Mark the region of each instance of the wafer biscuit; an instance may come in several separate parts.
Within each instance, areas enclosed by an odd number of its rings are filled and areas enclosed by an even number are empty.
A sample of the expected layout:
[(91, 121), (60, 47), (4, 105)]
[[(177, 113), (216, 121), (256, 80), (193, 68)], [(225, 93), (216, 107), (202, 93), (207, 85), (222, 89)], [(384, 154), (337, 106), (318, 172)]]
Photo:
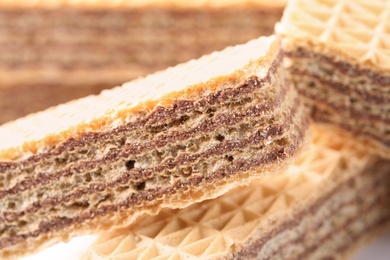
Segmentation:
[(281, 22), (276, 27), (282, 41), (282, 47), (288, 59), (286, 63), (290, 68), (292, 78), (300, 93), (306, 97), (306, 102), (312, 109), (313, 116), (316, 120), (337, 125), (358, 135), (365, 145), (385, 157), (390, 157), (390, 47), (388, 43), (390, 38), (390, 1), (340, 0), (293, 0), (288, 4)]
[(281, 17), (285, 0), (272, 1), (260, 0), (249, 1), (245, 0), (218, 1), (214, 0), (196, 1), (161, 1), (157, 0), (145, 1), (108, 1), (72, 0), (8, 1), (0, 0), (0, 49), (0, 91), (0, 124), (36, 111), (90, 94), (97, 94), (103, 89), (112, 87), (156, 71), (224, 48), (231, 45), (241, 44), (260, 36), (272, 34), (274, 25)]
[(346, 132), (317, 126), (314, 131), (314, 139), (309, 149), (302, 154), (295, 164), (289, 167), (284, 174), (268, 177), (254, 181), (249, 186), (235, 189), (218, 198), (200, 203), (181, 210), (165, 210), (153, 217), (145, 217), (130, 227), (101, 234), (97, 239), (82, 255), (81, 259), (244, 259), (341, 259), (352, 254), (355, 250), (387, 227), (390, 219), (389, 196), (389, 162), (379, 160), (356, 144), (354, 138)]
[(161, 207), (180, 208), (199, 201), (217, 196), (236, 186), (244, 185), (254, 178), (278, 172), (281, 167), (289, 163), (301, 148), (308, 125), (308, 120), (305, 109), (292, 85), (285, 81), (285, 73), (278, 43), (271, 37), (256, 39), (245, 44), (229, 48), (113, 89), (50, 109), (4, 125), (0, 129), (0, 196), (3, 206), (0, 210), (0, 256), (5, 257), (28, 253), (46, 245), (77, 235), (118, 227), (132, 221), (142, 213), (156, 213)]

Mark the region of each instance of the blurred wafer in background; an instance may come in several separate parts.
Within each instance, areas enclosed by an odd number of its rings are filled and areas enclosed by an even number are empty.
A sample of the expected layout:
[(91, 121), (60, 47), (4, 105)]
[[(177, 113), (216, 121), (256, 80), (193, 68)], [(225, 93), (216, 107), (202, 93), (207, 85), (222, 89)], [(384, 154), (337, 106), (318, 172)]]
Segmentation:
[(119, 85), (127, 81), (223, 48), (227, 46), (238, 44), (260, 36), (272, 34), (274, 25), (280, 18), (286, 1), (246, 0), (162, 1), (157, 0), (139, 1), (80, 1), (62, 0), (20, 1), (0, 0), (0, 76), (0, 124), (39, 110), (61, 103)]

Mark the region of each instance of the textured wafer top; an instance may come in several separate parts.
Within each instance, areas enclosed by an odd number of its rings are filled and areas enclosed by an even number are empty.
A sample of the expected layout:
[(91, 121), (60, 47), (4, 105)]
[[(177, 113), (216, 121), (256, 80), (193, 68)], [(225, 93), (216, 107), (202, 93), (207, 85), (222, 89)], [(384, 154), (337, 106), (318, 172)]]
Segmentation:
[(13, 159), (24, 154), (28, 156), (40, 152), (41, 147), (60, 142), (71, 136), (76, 136), (81, 133), (97, 130), (103, 131), (108, 128), (112, 128), (124, 124), (129, 115), (140, 111), (152, 109), (160, 105), (167, 105), (177, 98), (183, 99), (190, 98), (196, 95), (205, 95), (218, 87), (220, 82), (239, 79), (251, 73), (261, 78), (266, 75), (279, 48), (273, 37), (267, 38), (263, 37), (252, 41), (246, 44), (228, 48), (223, 51), (212, 54), (166, 70), (110, 90), (103, 91), (100, 95), (87, 97), (37, 113), (10, 123), (0, 126), (0, 160)]
[(374, 157), (355, 144), (355, 140), (342, 131), (316, 128), (314, 132), (314, 138), (308, 150), (302, 154), (295, 164), (289, 167), (285, 174), (267, 177), (253, 183), (249, 186), (236, 189), (216, 199), (208, 201), (179, 210), (164, 210), (158, 216), (144, 218), (130, 229), (102, 234), (88, 250), (83, 259), (224, 259), (235, 244), (246, 243), (259, 229), (265, 233), (272, 225), (275, 220), (283, 214), (287, 217), (292, 213), (295, 207), (315, 194), (319, 187), (330, 184), (334, 176), (346, 175), (352, 172), (358, 173), (372, 161)]
[(68, 7), (100, 9), (115, 8), (127, 8), (150, 7), (154, 7), (158, 6), (163, 7), (192, 8), (206, 7), (207, 8), (215, 8), (235, 6), (253, 6), (276, 7), (282, 7), (286, 4), (287, 0), (275, 0), (271, 1), (265, 0), (197, 0), (190, 1), (176, 0), (163, 1), (165, 0), (117, 0), (113, 1), (97, 0), (26, 0), (22, 1), (8, 0), (0, 0), (0, 6), (11, 8), (23, 8), (30, 7), (49, 8)]
[(291, 0), (286, 8), (281, 23), (277, 25), (276, 31), (280, 34), (299, 43), (310, 46), (320, 52), (326, 52), (330, 51), (334, 55), (338, 54), (348, 58), (352, 58), (355, 62), (362, 63), (369, 66), (376, 66), (383, 70), (390, 71), (390, 1), (384, 0), (368, 1), (370, 0)]

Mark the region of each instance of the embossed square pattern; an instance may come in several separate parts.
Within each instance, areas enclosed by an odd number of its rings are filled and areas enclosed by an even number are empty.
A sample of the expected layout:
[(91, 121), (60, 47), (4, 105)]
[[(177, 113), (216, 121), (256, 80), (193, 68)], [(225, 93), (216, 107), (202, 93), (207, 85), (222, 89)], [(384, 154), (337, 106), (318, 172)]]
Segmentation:
[(322, 47), (331, 50), (335, 50), (344, 54), (349, 57), (361, 62), (369, 63), (383, 69), (390, 69), (390, 1), (384, 0), (371, 1), (353, 0), (296, 0), (290, 2), (282, 19), (283, 29), (280, 30), (290, 37), (297, 39), (309, 39), (315, 44), (321, 44)]

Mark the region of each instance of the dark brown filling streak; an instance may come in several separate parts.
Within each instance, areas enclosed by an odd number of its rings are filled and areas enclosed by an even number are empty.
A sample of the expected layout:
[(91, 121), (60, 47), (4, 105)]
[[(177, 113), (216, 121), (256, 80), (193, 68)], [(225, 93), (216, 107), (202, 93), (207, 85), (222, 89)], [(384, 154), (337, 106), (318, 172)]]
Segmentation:
[(382, 118), (379, 116), (374, 115), (370, 114), (367, 115), (367, 111), (365, 111), (366, 115), (362, 115), (362, 112), (358, 111), (355, 110), (352, 106), (348, 106), (338, 105), (331, 103), (329, 101), (314, 95), (302, 89), (298, 89), (299, 94), (304, 97), (315, 102), (328, 107), (333, 108), (331, 109), (338, 112), (336, 113), (342, 113), (339, 111), (343, 111), (342, 115), (347, 113), (349, 118), (353, 118), (353, 119), (361, 121), (363, 120), (367, 120), (371, 122), (375, 122), (387, 124), (390, 124), (390, 119)]
[[(117, 67), (127, 68), (131, 63), (132, 66), (149, 71), (154, 71), (167, 64), (174, 65), (203, 55), (213, 51), (221, 49), (227, 46), (242, 43), (248, 40), (243, 38), (241, 41), (239, 35), (236, 35), (237, 41), (233, 42), (223, 39), (212, 44), (187, 44), (187, 41), (180, 42), (176, 42), (173, 47), (163, 47), (173, 40), (168, 40), (157, 42), (150, 46), (145, 46), (145, 42), (134, 42), (123, 45), (123, 43), (126, 39), (121, 40), (121, 44), (98, 44), (82, 43), (66, 44), (68, 43), (40, 46), (25, 46), (28, 44), (18, 44), (10, 43), (7, 45), (0, 43), (0, 48), (7, 51), (7, 54), (0, 55), (0, 69), (8, 70), (13, 68), (13, 70), (35, 68), (44, 68), (49, 65), (65, 71), (101, 69), (113, 70)], [(18, 56), (10, 55), (10, 53), (18, 53), (23, 52), (23, 55)], [(75, 53), (83, 53), (85, 58), (75, 55)], [(112, 59), (112, 54), (123, 54), (127, 54), (122, 56), (117, 55)], [(161, 56), (161, 52), (170, 54)], [(188, 33), (188, 29), (184, 33), (176, 32), (180, 34)], [(32, 56), (38, 53), (42, 55)], [(254, 35), (262, 35), (260, 34), (251, 33)], [(213, 34), (212, 30), (209, 34)], [(56, 53), (60, 53), (59, 57)]]
[[(0, 14), (4, 18), (0, 24), (0, 29), (12, 35), (28, 35), (30, 40), (28, 42), (30, 49), (33, 45), (44, 47), (43, 41), (35, 43), (35, 34), (45, 35), (45, 31), (51, 32), (55, 27), (56, 31), (63, 29), (66, 35), (82, 34), (107, 35), (118, 34), (122, 35), (134, 33), (134, 29), (141, 28), (146, 32), (152, 29), (158, 32), (172, 35), (172, 28), (179, 30), (187, 30), (191, 29), (197, 32), (213, 29), (220, 30), (227, 28), (241, 32), (244, 27), (252, 30), (252, 37), (242, 37), (241, 41), (230, 38), (217, 41), (219, 45), (214, 48), (209, 45), (199, 43), (197, 48), (193, 50), (194, 55), (198, 56), (217, 49), (247, 41), (258, 35), (269, 35), (273, 33), (273, 26), (281, 17), (283, 8), (272, 8), (268, 9), (262, 8), (237, 8), (205, 9), (201, 10), (186, 8), (173, 9), (161, 7), (155, 8), (151, 7), (122, 10), (116, 9), (106, 11), (65, 8), (64, 9), (48, 10), (37, 8), (33, 10), (1, 10)], [(116, 59), (97, 62), (93, 61), (79, 63), (75, 62), (61, 62), (42, 60), (46, 57), (43, 51), (37, 51), (42, 54), (38, 60), (22, 61), (5, 60), (1, 62), (3, 68), (10, 69), (20, 69), (34, 65), (53, 65), (64, 70), (71, 70), (77, 68), (87, 69), (107, 67), (111, 65), (135, 63), (142, 64), (146, 62), (139, 59), (123, 61)], [(162, 63), (147, 62), (147, 68), (155, 70), (161, 68)], [(22, 46), (17, 50), (14, 46), (9, 49), (1, 44), (1, 48), (10, 52), (17, 52), (28, 47)], [(173, 60), (165, 62), (174, 65), (179, 60), (172, 54)], [(112, 51), (116, 53), (131, 51), (119, 48)], [(169, 49), (168, 43), (161, 43), (159, 48)], [(80, 50), (86, 53), (93, 53), (91, 48)], [(186, 49), (190, 46), (182, 47), (174, 42), (178, 49)], [(153, 21), (145, 24), (145, 20)], [(146, 46), (154, 43), (146, 42)], [(11, 45), (16, 42), (8, 41)], [(28, 27), (26, 27), (26, 20), (28, 20)], [(46, 21), (46, 23), (41, 22), (40, 20)], [(75, 49), (72, 53), (78, 52)], [(181, 58), (180, 62), (185, 61)], [(151, 48), (152, 51), (157, 48)]]
[(311, 78), (325, 86), (329, 87), (330, 88), (341, 94), (345, 95), (350, 96), (351, 92), (355, 93), (359, 96), (361, 100), (363, 100), (367, 103), (371, 103), (375, 105), (386, 104), (390, 102), (390, 97), (376, 95), (372, 95), (368, 92), (352, 88), (339, 82), (324, 79), (324, 78), (318, 75), (311, 73), (308, 71), (300, 70), (296, 68), (292, 68), (292, 74), (294, 78), (297, 75), (301, 77)]
[[(346, 130), (357, 135), (366, 136), (388, 147), (390, 147), (390, 139), (386, 139), (382, 136), (376, 135), (370, 132), (365, 131), (361, 131), (361, 129), (356, 129), (358, 128), (354, 127), (347, 123), (348, 119), (337, 123), (337, 125)], [(311, 116), (315, 121), (325, 123), (335, 124), (335, 120), (332, 120), (333, 115), (325, 116), (324, 113), (323, 109), (319, 108), (318, 105), (310, 105), (311, 107)], [(327, 108), (327, 112), (326, 110), (325, 114), (330, 110), (335, 113), (339, 113), (343, 108), (331, 106), (331, 107), (325, 102), (317, 98), (313, 101), (319, 103), (323, 106)], [(306, 95), (301, 93), (302, 97)], [(308, 97), (306, 98), (310, 99), (312, 98)], [(370, 124), (369, 120), (367, 123)], [(358, 118), (356, 119), (360, 119), (362, 118)]]
[[(319, 248), (335, 234), (339, 233), (346, 229), (354, 222), (362, 218), (362, 216), (369, 212), (373, 210), (378, 209), (378, 204), (376, 200), (373, 204), (372, 202), (369, 207), (359, 212), (359, 214), (349, 218), (339, 227), (331, 230), (331, 232), (326, 235), (320, 239), (319, 239), (317, 243), (305, 249), (305, 251), (300, 254), (293, 259), (309, 259), (308, 257), (313, 253)], [(292, 245), (303, 245), (306, 238), (304, 233), (303, 235), (297, 238), (287, 242), (279, 247), (277, 250), (273, 250), (273, 253), (265, 259), (271, 259), (278, 255), (279, 251), (283, 251), (284, 248), (288, 248)], [(373, 228), (377, 226), (378, 222), (381, 223), (385, 220), (387, 221), (390, 220), (390, 214), (381, 217), (369, 226), (369, 228), (373, 226)], [(348, 206), (352, 204), (352, 202), (348, 203), (344, 203), (340, 205), (340, 208)], [(331, 211), (332, 215), (337, 215), (338, 210)], [(344, 245), (345, 249), (347, 249), (349, 245)], [(367, 232), (361, 232), (360, 235), (362, 235)], [(333, 252), (336, 253), (341, 251), (339, 250)], [(359, 238), (358, 234), (355, 238)]]
[[(242, 250), (236, 253), (231, 259), (238, 259), (255, 258), (258, 254), (263, 248), (270, 240), (284, 232), (284, 231), (294, 229), (292, 228), (298, 227), (303, 220), (305, 215), (314, 215), (322, 206), (327, 201), (338, 194), (339, 190), (341, 190), (345, 187), (352, 186), (355, 181), (354, 177), (351, 177), (345, 181), (334, 188), (329, 192), (318, 199), (314, 204), (303, 210), (297, 213), (289, 220), (285, 222), (278, 227), (262, 236), (261, 238), (254, 241)], [(377, 224), (390, 220), (390, 214), (384, 217), (373, 223), (372, 227), (376, 227)], [(378, 186), (384, 185), (382, 181), (378, 180), (373, 184), (373, 190), (376, 190)], [(371, 210), (371, 209), (376, 208), (377, 204), (375, 202), (379, 202), (376, 199), (373, 205), (371, 205), (364, 211), (367, 212)], [(304, 237), (300, 237), (293, 242), (302, 244)], [(366, 169), (360, 175), (368, 175), (373, 172)], [(346, 222), (347, 224), (352, 222), (354, 220), (361, 218), (360, 214), (353, 219)], [(310, 252), (304, 251), (308, 254), (314, 251), (317, 247), (311, 247)], [(338, 210), (334, 210), (334, 215), (337, 215)], [(278, 253), (276, 250), (272, 256)], [(322, 243), (317, 243), (319, 247)], [(322, 239), (326, 241), (326, 237)], [(385, 162), (380, 164), (385, 165)], [(383, 173), (388, 174), (382, 170)], [(304, 259), (302, 258), (296, 258), (299, 259)], [(390, 195), (388, 192), (387, 195)], [(342, 230), (343, 228), (338, 229)], [(382, 202), (387, 200), (383, 200)]]
[[(28, 177), (22, 180), (9, 189), (5, 190), (0, 190), (0, 199), (3, 198), (9, 194), (15, 194), (18, 192), (34, 187), (52, 180), (59, 180), (62, 176), (69, 177), (75, 174), (86, 170), (90, 170), (94, 168), (96, 164), (105, 164), (114, 162), (119, 160), (122, 158), (128, 158), (135, 155), (143, 153), (152, 148), (158, 148), (163, 147), (167, 144), (187, 139), (194, 136), (196, 134), (214, 131), (217, 127), (235, 125), (243, 119), (249, 117), (262, 116), (264, 112), (270, 112), (277, 108), (283, 101), (286, 96), (287, 88), (283, 87), (281, 92), (275, 98), (275, 100), (264, 104), (260, 104), (249, 107), (246, 111), (242, 112), (227, 113), (219, 115), (215, 120), (207, 120), (187, 131), (179, 132), (174, 132), (167, 135), (160, 136), (156, 139), (150, 142), (141, 144), (136, 143), (128, 144), (122, 150), (118, 149), (112, 150), (101, 159), (80, 162), (79, 165), (69, 167), (51, 174), (41, 172), (35, 177)], [(142, 174), (134, 169), (132, 175), (136, 178), (137, 174)], [(167, 164), (169, 164), (167, 159)]]
[[(145, 27), (132, 28), (128, 27), (117, 32), (110, 30), (107, 33), (106, 38), (96, 39), (102, 33), (89, 30), (83, 30), (72, 28), (67, 28), (67, 33), (61, 38), (49, 38), (59, 30), (55, 26), (49, 30), (34, 31), (31, 35), (21, 34), (16, 31), (3, 32), (0, 42), (1, 47), (8, 51), (14, 51), (18, 49), (23, 52), (38, 53), (44, 53), (45, 50), (49, 50), (49, 53), (55, 53), (63, 49), (65, 54), (72, 50), (76, 53), (90, 49), (87, 53), (93, 54), (94, 50), (102, 54), (104, 50), (111, 51), (115, 51), (126, 50), (131, 53), (148, 50), (155, 51), (162, 48), (169, 49), (173, 46), (189, 47), (189, 50), (200, 48), (204, 48), (208, 49), (213, 46), (220, 46), (224, 42), (232, 42), (233, 38), (226, 38), (233, 29), (237, 40), (243, 40), (258, 32), (259, 28), (254, 24), (247, 28), (229, 26), (223, 27), (207, 27), (200, 29), (193, 26), (185, 27), (160, 28), (156, 27), (149, 28)], [(44, 35), (45, 41), (35, 42), (30, 37), (40, 33)], [(205, 39), (201, 42), (202, 37), (212, 33), (216, 34), (211, 38)], [(15, 59), (24, 61), (23, 57), (15, 56)], [(197, 44), (189, 43), (188, 39), (195, 40)], [(189, 52), (185, 49), (178, 49), (177, 52)], [(155, 34), (151, 37), (147, 37), (150, 33)], [(11, 40), (16, 37), (18, 37), (16, 41)], [(182, 37), (186, 32), (188, 36)], [(163, 44), (163, 46), (158, 47), (159, 44)], [(150, 47), (158, 48), (156, 50)], [(7, 53), (12, 56), (13, 53)], [(175, 59), (174, 56), (169, 58)], [(4, 52), (1, 54), (6, 56)], [(172, 42), (175, 38), (177, 40)]]
[[(340, 254), (344, 253), (350, 248), (350, 244), (357, 242), (359, 241), (359, 239), (367, 235), (367, 233), (373, 232), (379, 228), (380, 227), (381, 227), (382, 231), (384, 226), (388, 226), (390, 221), (390, 214), (387, 214), (379, 218), (370, 225), (366, 226), (366, 229), (361, 232), (358, 233), (353, 236), (352, 237), (349, 244), (345, 244), (339, 248), (336, 252)], [(372, 210), (377, 209), (377, 207), (373, 206)], [(351, 220), (351, 222), (359, 219), (359, 217), (354, 220)], [(369, 212), (369, 211), (370, 210), (366, 211)], [(317, 245), (320, 246), (322, 245)]]
[[(20, 10), (22, 9), (11, 9), (1, 8), (1, 14), (3, 18), (0, 24), (0, 28), (5, 29), (20, 30), (21, 33), (26, 33), (30, 31), (44, 28), (49, 29), (53, 26), (80, 29), (94, 30), (98, 33), (109, 31), (122, 32), (130, 27), (138, 28), (141, 25), (146, 28), (152, 27), (153, 28), (158, 27), (168, 29), (174, 26), (186, 28), (184, 24), (179, 23), (176, 21), (189, 21), (200, 29), (211, 26), (219, 27), (232, 26), (241, 27), (242, 23), (235, 24), (230, 21), (241, 21), (239, 14), (243, 17), (254, 17), (258, 20), (265, 20), (264, 16), (274, 18), (273, 20), (278, 20), (277, 16), (281, 16), (283, 11), (283, 7), (277, 8), (246, 8), (228, 7), (215, 9), (211, 8), (204, 8), (200, 9), (192, 8), (169, 8), (161, 6), (157, 7), (148, 6), (144, 8), (118, 8), (99, 10), (89, 10), (85, 8), (72, 8), (62, 7), (59, 9), (49, 9), (39, 8)], [(44, 18), (40, 19), (30, 19), (27, 30), (25, 23), (16, 23), (15, 21), (24, 20), (29, 17), (35, 18), (40, 16)], [(152, 18), (153, 22), (149, 24), (140, 23), (145, 17)], [(209, 17), (208, 23), (204, 25), (203, 21), (205, 17)], [(47, 23), (50, 19), (53, 23)], [(259, 26), (263, 25), (260, 22)]]
[(233, 125), (248, 116), (259, 116), (265, 111), (272, 111), (282, 100), (285, 96), (286, 88), (284, 87), (282, 92), (276, 97), (274, 102), (253, 106), (243, 113), (234, 113), (231, 115), (222, 115), (213, 122), (211, 120), (204, 122), (190, 130), (185, 132), (175, 132), (166, 136), (160, 136), (157, 140), (144, 144), (127, 144), (125, 150), (112, 150), (100, 160), (94, 160), (80, 163), (80, 165), (62, 170), (49, 175), (45, 173), (38, 173), (36, 178), (28, 177), (21, 181), (10, 189), (0, 191), (0, 198), (2, 198), (8, 194), (14, 194), (20, 191), (22, 191), (51, 180), (58, 180), (62, 175), (67, 177), (83, 170), (91, 170), (96, 164), (103, 163), (110, 163), (118, 160), (122, 158), (127, 158), (132, 155), (138, 154), (146, 151), (151, 148), (162, 147), (169, 143), (172, 143), (179, 140), (184, 140), (194, 135), (195, 133), (202, 132), (202, 133), (212, 131), (221, 126)]
[[(282, 56), (280, 52), (268, 71), (266, 76), (261, 79), (253, 75), (249, 78), (241, 85), (235, 88), (223, 89), (210, 94), (199, 101), (182, 100), (174, 101), (170, 108), (158, 106), (146, 116), (139, 115), (134, 121), (105, 132), (89, 132), (81, 134), (76, 137), (71, 137), (67, 140), (37, 155), (33, 155), (26, 159), (18, 162), (0, 162), (0, 174), (3, 174), (10, 170), (25, 168), (32, 165), (42, 163), (42, 160), (47, 160), (51, 157), (55, 157), (60, 155), (66, 151), (70, 151), (87, 146), (91, 148), (96, 148), (98, 139), (103, 143), (108, 140), (112, 139), (113, 134), (126, 137), (126, 133), (134, 131), (141, 128), (145, 128), (155, 135), (166, 131), (174, 125), (168, 124), (161, 125), (161, 121), (166, 122), (169, 120), (173, 121), (178, 120), (180, 122), (187, 113), (199, 111), (202, 114), (201, 110), (207, 112), (207, 109), (216, 104), (224, 104), (226, 100), (233, 99), (236, 97), (251, 93), (258, 89), (262, 88), (266, 84), (271, 84), (273, 79), (282, 60)], [(112, 158), (119, 158), (119, 153), (115, 151), (105, 156), (105, 159)], [(32, 168), (31, 173), (36, 169)], [(70, 161), (63, 163), (69, 163)]]
[[(359, 212), (359, 214), (353, 217), (348, 218), (344, 223), (344, 224), (337, 228), (333, 230), (324, 237), (319, 240), (315, 245), (311, 246), (296, 258), (299, 259), (309, 259), (308, 257), (319, 248), (327, 241), (331, 239), (334, 233), (339, 233), (351, 226), (355, 222), (362, 218), (366, 214), (374, 210), (378, 210), (378, 202), (374, 201), (369, 207)], [(386, 214), (386, 215), (378, 217), (374, 222), (367, 226), (365, 230), (354, 235), (353, 237), (353, 241), (348, 241), (348, 244), (345, 244), (333, 253), (340, 253), (348, 249), (351, 244), (355, 241), (356, 242), (359, 238), (364, 236), (368, 232), (366, 231), (372, 230), (378, 227), (382, 224), (387, 223), (390, 219), (390, 214)], [(300, 241), (294, 241), (293, 244), (298, 244)], [(349, 205), (343, 204), (341, 207)], [(337, 211), (334, 212), (336, 216)]]
[[(353, 118), (357, 120), (364, 120), (375, 121), (381, 123), (390, 124), (390, 118), (384, 118), (380, 116), (372, 114), (368, 114), (368, 111), (365, 110), (364, 112), (355, 110), (353, 106), (347, 106), (336, 104), (333, 103), (335, 102), (330, 102), (330, 100), (319, 97), (316, 95), (309, 92), (304, 89), (300, 88), (296, 88), (300, 95), (301, 95), (316, 102), (318, 102), (324, 105), (331, 107), (339, 113), (342, 111), (345, 113), (348, 113), (348, 117)], [(315, 81), (315, 79), (312, 80)]]
[[(378, 209), (378, 201), (374, 201), (374, 203), (372, 203), (365, 209), (361, 211), (356, 215), (345, 220), (342, 225), (334, 229), (329, 233), (320, 239), (318, 241), (316, 244), (309, 247), (303, 252), (294, 259), (309, 259), (309, 256), (322, 246), (325, 242), (330, 240), (334, 234), (340, 233), (349, 227), (355, 222), (362, 218), (366, 214), (373, 211)], [(370, 229), (374, 229), (382, 224), (389, 222), (390, 218), (390, 214), (386, 214), (385, 216), (381, 216), (368, 226), (368, 230), (366, 229), (362, 232), (355, 234), (353, 240), (356, 241), (362, 236), (366, 234)], [(306, 238), (305, 239), (305, 234), (298, 238), (281, 245), (278, 249), (273, 251), (273, 254), (264, 259), (273, 259), (273, 257), (278, 255), (278, 250), (283, 250), (283, 248), (286, 248), (292, 245), (303, 245)], [(348, 241), (349, 243), (342, 246), (336, 251), (333, 254), (340, 253), (343, 251), (348, 249), (352, 242), (352, 241)], [(340, 208), (345, 207), (352, 203), (344, 203), (340, 205)], [(330, 212), (334, 215), (337, 215), (338, 211), (336, 210)]]
[(278, 161), (282, 161), (296, 154), (300, 148), (305, 132), (308, 127), (308, 120), (303, 122), (301, 130), (295, 140), (291, 145), (250, 160), (235, 160), (231, 165), (223, 166), (213, 173), (206, 176), (193, 176), (188, 178), (184, 181), (178, 181), (172, 186), (166, 189), (156, 188), (149, 189), (139, 194), (134, 193), (122, 202), (115, 205), (105, 205), (95, 209), (83, 213), (79, 216), (74, 218), (62, 217), (56, 217), (55, 220), (40, 223), (38, 229), (32, 232), (26, 234), (14, 235), (11, 237), (0, 239), (0, 248), (11, 246), (33, 237), (37, 237), (42, 234), (63, 229), (71, 225), (79, 224), (92, 219), (98, 216), (102, 217), (112, 212), (120, 210), (125, 210), (133, 206), (139, 205), (143, 203), (150, 203), (154, 200), (160, 200), (166, 194), (172, 195), (181, 190), (185, 191), (192, 187), (196, 187), (203, 183), (209, 183), (218, 179), (223, 179), (233, 175), (239, 172), (244, 172), (249, 170), (266, 164), (270, 164)]
[(331, 57), (326, 56), (318, 53), (313, 52), (302, 47), (298, 47), (295, 51), (290, 52), (288, 51), (284, 51), (283, 54), (285, 57), (294, 58), (305, 58), (317, 60), (324, 63), (329, 63), (336, 70), (342, 74), (344, 74), (349, 77), (360, 77), (366, 74), (368, 83), (374, 85), (379, 85), (384, 88), (388, 88), (390, 84), (390, 73), (384, 73), (378, 72), (368, 68), (363, 68), (357, 65), (352, 64), (344, 61), (338, 61)]
[[(151, 121), (152, 122), (153, 121), (149, 119), (153, 119), (156, 121), (160, 120), (162, 116), (163, 117), (164, 117), (164, 113), (154, 113), (153, 116), (155, 117), (148, 117), (149, 120), (145, 120), (145, 122), (149, 121), (149, 125)], [(65, 143), (69, 146), (74, 145), (72, 146), (80, 145), (79, 139), (78, 141), (77, 139), (77, 141), (73, 139), (71, 142), (67, 141)], [(66, 146), (62, 145), (61, 145), (58, 147), (53, 149), (44, 155), (48, 156), (49, 155), (54, 155), (53, 150), (57, 149), (57, 154), (58, 152), (58, 148), (66, 148)], [(253, 78), (248, 81), (254, 80), (254, 82), (256, 82), (248, 87), (250, 87), (254, 88), (253, 87), (259, 84), (258, 79), (253, 79)], [(84, 143), (80, 143), (82, 144), (86, 144), (85, 139), (84, 139), (87, 135), (87, 134), (81, 137), (84, 137), (84, 138), (80, 138), (80, 140), (84, 141)], [(213, 96), (212, 100), (216, 100), (216, 96), (215, 95), (211, 95)], [(163, 110), (165, 113), (167, 109), (161, 108), (163, 109), (158, 108), (161, 110)], [(12, 162), (11, 164), (7, 164), (6, 162), (6, 167), (12, 165)], [(210, 103), (211, 103), (209, 98), (209, 100), (204, 101)], [(240, 93), (244, 92), (246, 91), (239, 90)], [(30, 162), (32, 161), (28, 159), (25, 161)], [(39, 156), (43, 157), (41, 153), (40, 155), (36, 156), (38, 157)], [(234, 95), (235, 95), (235, 93), (231, 93)], [(136, 124), (133, 124), (133, 128), (134, 126)], [(128, 124), (127, 126), (124, 127), (128, 127)], [(174, 113), (176, 112), (171, 112)], [(165, 114), (166, 117), (166, 112)], [(247, 87), (249, 86), (245, 86)], [(219, 96), (221, 96), (220, 94)], [(155, 110), (154, 112), (156, 112)], [(117, 128), (116, 130), (118, 130)], [(96, 134), (95, 132), (94, 134)], [(100, 132), (99, 134), (101, 134)], [(107, 134), (106, 132), (105, 134)], [(263, 81), (264, 83), (264, 80)], [(177, 109), (177, 106), (176, 107)]]
[[(390, 196), (390, 192), (385, 193), (386, 197), (383, 196), (383, 193), (379, 194), (373, 202), (368, 204), (358, 212), (358, 214), (345, 220), (343, 224), (339, 225), (333, 229), (323, 237), (318, 240), (315, 244), (311, 246), (295, 259), (309, 259), (309, 255), (319, 248), (327, 241), (331, 238), (334, 233), (339, 233), (350, 226), (352, 222), (359, 220), (366, 214), (378, 208), (378, 204), (381, 205), (388, 201), (388, 197)], [(346, 207), (349, 205), (360, 205), (362, 199), (358, 197), (355, 197), (350, 200), (341, 203), (339, 207), (329, 212), (327, 216), (324, 216), (324, 219), (330, 218), (330, 219), (334, 216), (339, 214), (339, 209)], [(383, 191), (384, 189), (383, 178), (376, 178), (369, 186), (369, 188), (364, 187), (360, 187), (359, 190), (360, 193), (376, 191), (377, 193), (380, 187)], [(306, 239), (306, 233), (299, 238), (292, 241), (288, 242), (281, 246), (281, 248), (285, 248), (292, 244), (303, 244)], [(352, 177), (346, 181), (344, 186), (349, 188), (356, 189), (356, 180)], [(316, 227), (315, 225), (315, 230), (320, 229), (323, 225), (327, 223), (326, 221), (321, 221)], [(387, 211), (385, 218), (390, 220), (390, 211)], [(389, 173), (382, 171), (380, 176), (385, 177)], [(383, 215), (373, 223), (374, 226), (376, 222), (383, 220)], [(277, 251), (274, 251), (274, 253), (271, 257), (277, 254)], [(345, 247), (349, 247), (346, 244)]]
[[(299, 99), (297, 97), (294, 102), (295, 106), (293, 108), (290, 116), (286, 118), (283, 124), (270, 126), (260, 129), (250, 136), (241, 140), (227, 140), (208, 149), (203, 152), (195, 154), (183, 154), (172, 160), (169, 159), (164, 161), (159, 165), (149, 168), (139, 169), (141, 168), (135, 168), (127, 172), (121, 172), (116, 179), (111, 182), (106, 183), (102, 182), (89, 184), (88, 187), (81, 187), (63, 197), (54, 197), (48, 198), (40, 202), (35, 202), (31, 205), (27, 206), (24, 210), (17, 212), (2, 212), (3, 217), (0, 218), (0, 222), (12, 222), (18, 217), (24, 216), (25, 214), (34, 213), (48, 207), (58, 205), (63, 202), (65, 202), (82, 197), (81, 195), (88, 195), (93, 194), (92, 189), (101, 192), (107, 189), (111, 189), (117, 186), (126, 184), (130, 181), (136, 185), (154, 177), (157, 173), (168, 169), (172, 169), (179, 165), (191, 163), (203, 158), (209, 158), (212, 156), (222, 155), (229, 151), (246, 148), (260, 143), (270, 137), (276, 137), (282, 134), (290, 128), (293, 122), (293, 118), (297, 111), (297, 109), (300, 105)], [(78, 168), (79, 172), (86, 171), (82, 168)], [(103, 161), (102, 163), (107, 163)]]

